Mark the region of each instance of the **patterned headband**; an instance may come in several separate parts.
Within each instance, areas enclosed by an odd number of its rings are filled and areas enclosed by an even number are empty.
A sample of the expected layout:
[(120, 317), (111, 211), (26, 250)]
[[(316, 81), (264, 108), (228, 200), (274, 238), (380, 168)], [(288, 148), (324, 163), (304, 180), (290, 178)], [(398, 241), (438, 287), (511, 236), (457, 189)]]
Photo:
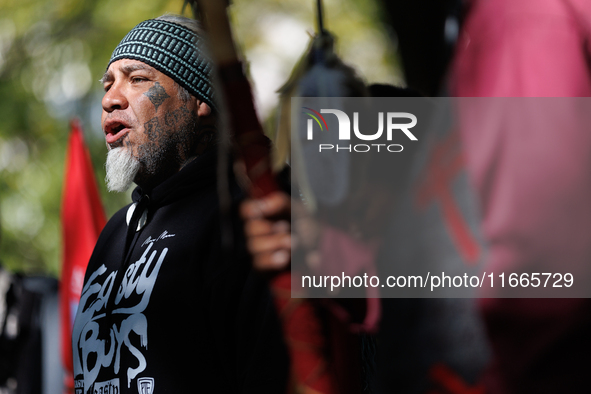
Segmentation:
[(203, 100), (215, 110), (215, 100), (211, 77), (212, 69), (212, 64), (209, 58), (203, 52), (203, 39), (187, 28), (181, 25), (167, 21), (151, 19), (140, 23), (127, 34), (112, 53), (107, 69), (114, 62), (121, 59), (131, 59), (141, 61), (157, 69), (171, 78), (186, 89), (196, 97)]

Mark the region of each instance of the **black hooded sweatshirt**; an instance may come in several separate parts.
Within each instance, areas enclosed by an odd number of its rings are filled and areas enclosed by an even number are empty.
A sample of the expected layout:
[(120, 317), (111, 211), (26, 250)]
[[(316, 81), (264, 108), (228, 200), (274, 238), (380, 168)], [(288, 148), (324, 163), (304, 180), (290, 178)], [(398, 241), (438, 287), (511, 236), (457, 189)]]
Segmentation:
[[(245, 246), (242, 228), (235, 211), (231, 214), (233, 248), (222, 248), (220, 212), (216, 190), (216, 154), (210, 153), (195, 159), (176, 174), (150, 191), (134, 190), (133, 199), (140, 208), (147, 207), (147, 222), (138, 232), (129, 231), (129, 251), (125, 253), (130, 205), (122, 209), (111, 218), (100, 235), (88, 266), (73, 331), (75, 394), (166, 393), (281, 393), (285, 391), (288, 369), (288, 356), (281, 336), (279, 323), (264, 280), (251, 271), (250, 262)], [(240, 194), (234, 180), (229, 181), (237, 204)]]

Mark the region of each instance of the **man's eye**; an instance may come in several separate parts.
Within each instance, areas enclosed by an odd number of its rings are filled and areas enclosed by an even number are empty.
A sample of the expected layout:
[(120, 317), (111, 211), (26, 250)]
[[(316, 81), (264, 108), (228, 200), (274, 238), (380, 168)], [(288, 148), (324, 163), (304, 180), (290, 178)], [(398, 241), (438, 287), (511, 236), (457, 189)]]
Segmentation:
[(104, 89), (105, 93), (108, 92), (111, 87), (111, 84), (106, 84), (108, 85), (104, 85)]
[(131, 77), (131, 82), (133, 83), (137, 83), (142, 82), (147, 80), (146, 78), (142, 77), (134, 76), (136, 77)]

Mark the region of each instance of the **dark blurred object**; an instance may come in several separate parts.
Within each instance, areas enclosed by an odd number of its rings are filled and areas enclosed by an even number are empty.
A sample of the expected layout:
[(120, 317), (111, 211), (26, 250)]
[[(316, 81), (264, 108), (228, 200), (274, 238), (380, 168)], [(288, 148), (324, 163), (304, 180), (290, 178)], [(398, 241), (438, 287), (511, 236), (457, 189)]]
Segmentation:
[[(398, 298), (382, 297), (382, 317), (377, 339), (376, 366), (373, 387), (373, 394), (386, 394), (397, 392), (408, 394), (443, 393), (484, 393), (484, 389), (478, 380), (488, 361), (487, 341), (474, 300), (457, 298), (444, 299)], [(448, 200), (460, 213), (461, 222), (470, 228), (477, 228), (477, 216), (470, 207), (474, 197), (467, 183), (463, 164), (447, 181), (438, 175), (428, 176), (432, 168), (443, 169), (448, 163), (456, 161), (460, 151), (459, 140), (441, 112), (446, 107), (435, 105), (433, 99), (425, 98), (415, 89), (374, 83), (367, 88), (373, 97), (409, 97), (408, 101), (420, 100), (425, 107), (432, 105), (426, 116), (417, 116), (423, 120), (435, 118), (437, 127), (431, 128), (419, 138), (420, 144), (415, 152), (389, 168), (390, 180), (399, 187), (395, 209), (389, 214), (382, 214), (388, 223), (384, 244), (375, 262), (381, 277), (401, 274), (406, 264), (413, 266), (432, 264), (447, 272), (460, 266), (463, 271), (468, 266), (459, 246), (450, 241), (447, 219), (441, 205), (428, 209), (420, 209), (418, 202), (419, 189), (431, 190), (437, 184), (453, 183)], [(374, 160), (373, 174), (388, 164)]]
[(407, 84), (411, 88), (419, 90), (424, 96), (437, 96), (442, 87), (442, 82), (446, 74), (448, 65), (452, 57), (455, 44), (461, 25), (463, 4), (462, 0), (383, 0), (382, 4), (384, 11), (384, 22), (392, 27), (397, 37), (398, 47)]
[[(367, 88), (355, 69), (349, 65), (343, 62), (335, 50), (335, 37), (327, 31), (323, 31), (311, 38), (306, 50), (293, 69), (290, 76), (283, 86), (278, 89), (279, 97), (279, 115), (277, 131), (274, 141), (274, 161), (273, 166), (276, 171), (280, 171), (290, 159), (292, 153), (291, 138), (291, 97), (361, 97), (368, 96)], [(292, 149), (299, 150), (297, 146)]]
[(13, 394), (30, 394), (53, 393), (56, 387), (53, 382), (61, 382), (61, 370), (53, 368), (60, 363), (51, 362), (52, 356), (58, 355), (57, 334), (57, 325), (49, 323), (57, 313), (57, 280), (52, 278), (40, 277), (29, 278), (9, 273), (0, 266), (0, 393)]
[(369, 96), (374, 97), (423, 97), (423, 95), (415, 89), (398, 87), (393, 85), (385, 84), (379, 84), (375, 83), (368, 86)]

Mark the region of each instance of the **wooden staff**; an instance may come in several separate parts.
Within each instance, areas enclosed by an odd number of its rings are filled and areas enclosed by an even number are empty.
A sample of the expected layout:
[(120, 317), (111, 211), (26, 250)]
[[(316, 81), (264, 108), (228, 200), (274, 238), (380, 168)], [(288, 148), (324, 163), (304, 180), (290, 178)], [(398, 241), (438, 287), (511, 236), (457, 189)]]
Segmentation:
[[(199, 9), (201, 19), (208, 34), (209, 50), (216, 65), (221, 86), (218, 87), (217, 96), (222, 115), (226, 115), (236, 153), (244, 163), (251, 186), (249, 192), (250, 198), (259, 198), (279, 189), (271, 168), (271, 150), (270, 141), (265, 135), (256, 114), (250, 85), (244, 73), (234, 42), (227, 13), (227, 3), (222, 0), (187, 0), (192, 6), (193, 10)], [(270, 282), (275, 304), (282, 322), (284, 337), (290, 354), (291, 364), (291, 377), (287, 393), (320, 394), (336, 394), (335, 384), (325, 357), (325, 340), (322, 330), (322, 325), (316, 314), (314, 307), (308, 299), (291, 299), (291, 272), (287, 270), (275, 275)]]

